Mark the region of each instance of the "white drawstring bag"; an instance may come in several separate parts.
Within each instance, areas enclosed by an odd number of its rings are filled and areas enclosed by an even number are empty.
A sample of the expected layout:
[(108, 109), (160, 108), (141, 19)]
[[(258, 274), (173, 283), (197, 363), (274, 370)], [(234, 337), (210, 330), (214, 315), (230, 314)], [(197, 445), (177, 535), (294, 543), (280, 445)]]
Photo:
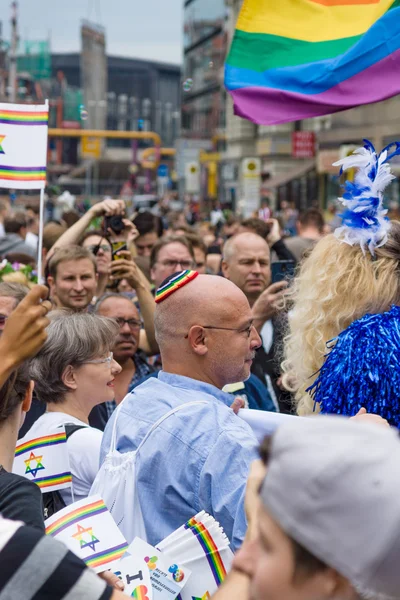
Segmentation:
[(136, 464), (137, 457), (143, 445), (158, 426), (170, 416), (187, 407), (198, 404), (206, 404), (206, 401), (193, 401), (176, 407), (161, 417), (149, 430), (136, 450), (122, 453), (116, 450), (116, 435), (117, 423), (123, 402), (117, 407), (113, 429), (110, 449), (92, 485), (90, 495), (100, 495), (121, 531), (129, 544), (137, 537), (147, 541), (146, 533), (137, 489)]

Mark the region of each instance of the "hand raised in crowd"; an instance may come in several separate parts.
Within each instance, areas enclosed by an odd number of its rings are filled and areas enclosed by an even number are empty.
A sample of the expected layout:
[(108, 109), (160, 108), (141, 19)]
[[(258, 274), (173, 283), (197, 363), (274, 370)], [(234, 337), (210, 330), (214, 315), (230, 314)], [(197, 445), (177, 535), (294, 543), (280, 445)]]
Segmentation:
[(110, 277), (111, 281), (126, 279), (131, 287), (135, 289), (139, 286), (143, 284), (143, 274), (133, 260), (129, 251), (123, 250), (117, 252), (118, 260), (113, 261), (109, 269)]
[(278, 241), (281, 239), (280, 227), (279, 223), (277, 219), (269, 219), (265, 222), (271, 226), (270, 232), (267, 238), (268, 245), (271, 247)]
[(253, 316), (255, 321), (254, 325), (258, 330), (261, 329), (264, 323), (276, 315), (282, 307), (282, 303), (288, 283), (286, 281), (282, 281), (270, 285), (260, 296), (253, 305)]
[(6, 369), (13, 370), (27, 359), (35, 355), (40, 349), (44, 343), (47, 337), (46, 330), (49, 321), (46, 315), (50, 311), (52, 307), (51, 303), (47, 300), (48, 294), (48, 290), (45, 286), (39, 285), (35, 285), (25, 298), (13, 312), (8, 319), (2, 335), (0, 339), (0, 355), (2, 358), (2, 362)]
[(110, 199), (97, 203), (96, 203), (91, 207), (89, 211), (92, 217), (122, 215), (125, 213), (125, 202), (122, 200), (115, 200)]
[(125, 228), (121, 234), (124, 238), (126, 240), (127, 244), (133, 243), (139, 236), (139, 232), (134, 224), (131, 220), (127, 219), (123, 219), (123, 222), (125, 226)]

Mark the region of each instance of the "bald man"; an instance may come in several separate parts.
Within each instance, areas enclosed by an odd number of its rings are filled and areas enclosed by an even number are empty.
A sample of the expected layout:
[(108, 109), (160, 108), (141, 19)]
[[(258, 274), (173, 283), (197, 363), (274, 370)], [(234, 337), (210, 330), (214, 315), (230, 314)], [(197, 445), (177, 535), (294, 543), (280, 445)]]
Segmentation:
[(278, 408), (286, 412), (291, 410), (290, 400), (282, 393), (277, 384), (280, 376), (278, 351), (282, 343), (280, 338), (284, 328), (280, 327), (276, 320), (281, 304), (283, 289), (287, 286), (286, 282), (271, 284), (270, 251), (268, 244), (260, 235), (246, 231), (231, 238), (224, 245), (223, 252), (222, 271), (224, 276), (238, 286), (246, 296), (253, 311), (254, 324), (260, 334), (262, 341), (262, 345), (252, 366), (252, 371), (267, 387)]
[[(231, 410), (232, 396), (221, 390), (226, 384), (247, 380), (260, 338), (253, 325), (252, 312), (246, 297), (237, 286), (222, 278), (208, 275), (199, 275), (157, 305), (155, 320), (156, 337), (160, 348), (163, 367), (157, 378), (151, 378), (139, 386), (123, 400), (116, 424), (116, 449), (123, 453), (136, 450), (153, 425), (162, 418), (167, 417), (150, 435), (138, 453), (136, 464), (136, 483), (148, 541), (154, 545), (200, 511), (205, 510), (219, 521), (235, 549), (241, 545), (247, 528), (244, 510), (244, 493), (250, 463), (257, 457), (257, 442), (250, 428)], [(115, 418), (115, 414), (105, 429), (101, 453), (101, 463), (109, 449)], [(120, 528), (130, 543), (132, 531), (124, 530), (124, 521)], [(173, 414), (168, 414), (175, 409), (179, 410)]]

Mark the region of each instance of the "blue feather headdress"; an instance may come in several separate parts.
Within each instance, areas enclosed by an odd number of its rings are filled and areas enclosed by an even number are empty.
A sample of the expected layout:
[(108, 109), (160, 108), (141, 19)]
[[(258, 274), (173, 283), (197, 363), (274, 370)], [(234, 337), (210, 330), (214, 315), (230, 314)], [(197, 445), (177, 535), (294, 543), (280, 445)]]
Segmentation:
[(346, 181), (345, 192), (340, 200), (344, 204), (345, 210), (342, 215), (343, 225), (334, 231), (335, 236), (342, 241), (350, 245), (360, 245), (363, 253), (367, 247), (373, 257), (376, 248), (386, 244), (388, 232), (390, 228), (390, 223), (386, 216), (387, 211), (383, 208), (383, 192), (386, 187), (395, 177), (391, 172), (389, 162), (393, 157), (400, 154), (400, 141), (386, 146), (378, 156), (371, 142), (364, 140), (364, 147), (359, 148), (351, 155), (337, 162), (332, 166), (341, 166), (341, 173), (352, 168), (358, 169), (353, 182)]

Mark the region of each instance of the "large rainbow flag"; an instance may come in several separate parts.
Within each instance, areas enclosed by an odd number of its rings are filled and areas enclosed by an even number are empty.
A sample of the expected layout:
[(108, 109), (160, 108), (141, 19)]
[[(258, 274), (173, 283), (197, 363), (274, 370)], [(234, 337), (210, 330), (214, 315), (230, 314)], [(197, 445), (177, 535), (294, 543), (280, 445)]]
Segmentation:
[(328, 114), (363, 104), (377, 102), (400, 93), (400, 0), (244, 0), (225, 69), (225, 84), (233, 99), (235, 114), (259, 124), (272, 125)]

